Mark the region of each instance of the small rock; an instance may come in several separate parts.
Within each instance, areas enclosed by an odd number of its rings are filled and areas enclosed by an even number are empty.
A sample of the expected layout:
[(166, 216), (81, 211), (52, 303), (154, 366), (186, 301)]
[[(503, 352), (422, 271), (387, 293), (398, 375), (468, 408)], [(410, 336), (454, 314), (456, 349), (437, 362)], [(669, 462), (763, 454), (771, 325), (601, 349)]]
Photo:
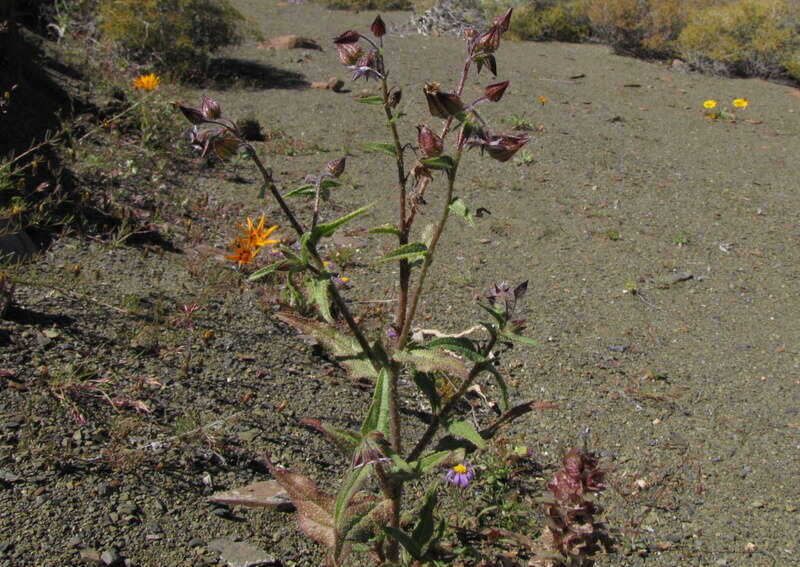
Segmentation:
[(188, 543), (189, 546), (195, 548), (195, 547), (199, 547), (205, 545), (205, 543), (202, 539), (198, 538), (192, 538)]
[(102, 563), (101, 554), (98, 550), (90, 548), (80, 550), (79, 555), (79, 560), (84, 563), (93, 563), (97, 564)]
[(251, 507), (272, 507), (287, 511), (292, 510), (293, 506), (289, 494), (275, 480), (270, 480), (253, 483), (240, 488), (215, 493), (208, 499), (212, 502), (229, 506), (240, 505)]
[(344, 81), (335, 77), (331, 77), (328, 81), (316, 81), (311, 83), (311, 88), (320, 89), (325, 89), (330, 90), (334, 92), (340, 92), (344, 86)]
[(236, 542), (223, 538), (219, 538), (211, 541), (208, 545), (208, 548), (219, 552), (220, 558), (226, 562), (227, 567), (259, 567), (263, 566), (278, 565), (275, 556), (269, 555), (262, 550), (248, 544), (241, 542)]
[(80, 546), (81, 544), (81, 537), (78, 535), (74, 535), (74, 536), (70, 538), (67, 542), (67, 547), (76, 548)]
[(136, 504), (130, 503), (124, 503), (117, 507), (117, 513), (121, 515), (128, 515), (135, 514), (138, 508), (137, 508)]
[(117, 565), (121, 562), (121, 558), (115, 550), (112, 549), (103, 551), (100, 557), (101, 561), (106, 565), (110, 566)]
[(262, 430), (256, 429), (249, 429), (251, 430), (244, 431), (237, 434), (237, 437), (243, 442), (251, 442), (255, 440), (260, 434)]
[(11, 484), (20, 480), (20, 477), (10, 471), (4, 469), (0, 469), (0, 482)]
[(111, 490), (107, 483), (101, 483), (97, 485), (96, 489), (98, 496), (103, 497), (107, 497), (111, 492)]
[(210, 513), (220, 518), (224, 518), (228, 516), (229, 510), (226, 508), (213, 508)]
[(4, 554), (11, 550), (12, 549), (14, 544), (12, 542), (6, 541), (0, 541), (0, 554)]

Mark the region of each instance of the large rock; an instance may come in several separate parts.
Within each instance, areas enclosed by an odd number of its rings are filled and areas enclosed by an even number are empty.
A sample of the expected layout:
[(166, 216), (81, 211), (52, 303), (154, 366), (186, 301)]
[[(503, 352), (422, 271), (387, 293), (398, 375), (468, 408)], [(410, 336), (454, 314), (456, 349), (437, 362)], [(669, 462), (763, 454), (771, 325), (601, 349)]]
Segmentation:
[(209, 501), (230, 506), (238, 505), (252, 507), (271, 507), (287, 511), (292, 510), (293, 506), (288, 493), (274, 480), (269, 480), (255, 483), (228, 491), (218, 492), (209, 497)]

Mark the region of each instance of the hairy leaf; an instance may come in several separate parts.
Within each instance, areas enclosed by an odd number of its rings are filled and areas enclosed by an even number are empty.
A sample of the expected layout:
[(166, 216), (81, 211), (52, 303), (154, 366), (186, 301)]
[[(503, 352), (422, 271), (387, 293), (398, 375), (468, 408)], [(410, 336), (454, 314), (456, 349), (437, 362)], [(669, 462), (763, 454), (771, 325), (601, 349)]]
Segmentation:
[(449, 171), (454, 167), (454, 163), (452, 158), (448, 156), (442, 156), (438, 157), (424, 158), (420, 160), (422, 164), (430, 169), (438, 170), (442, 170)]
[(306, 280), (306, 285), (310, 298), (316, 305), (323, 318), (329, 323), (333, 323), (334, 319), (331, 312), (331, 302), (329, 290), (331, 283), (329, 277), (322, 275), (311, 277)]
[(369, 97), (364, 97), (357, 99), (357, 103), (358, 102), (366, 104), (378, 105), (383, 104), (383, 96), (367, 96)]
[(368, 230), (369, 233), (376, 234), (387, 234), (400, 235), (401, 231), (394, 225), (390, 224), (387, 224), (382, 226), (376, 227)]
[(366, 212), (374, 205), (370, 204), (360, 208), (332, 222), (318, 225), (314, 231), (316, 236), (315, 241), (318, 241), (319, 237), (329, 237), (333, 235), (336, 229), (337, 229), (344, 224)]
[(412, 532), (411, 536), (420, 549), (421, 555), (425, 554), (430, 544), (434, 534), (434, 512), (437, 502), (437, 497), (436, 490), (438, 482), (428, 489), (419, 514), (419, 519)]
[(278, 312), (275, 317), (312, 337), (332, 352), (337, 359), (348, 371), (352, 378), (377, 378), (378, 374), (372, 364), (363, 352), (358, 342), (355, 338), (345, 335), (329, 324), (306, 318), (287, 312)]
[(283, 195), (284, 198), (299, 196), (310, 196), (315, 194), (316, 190), (314, 184), (304, 184), (293, 189)]
[(482, 362), (486, 360), (485, 356), (479, 353), (474, 341), (464, 337), (445, 337), (433, 339), (424, 345), (429, 349), (438, 348), (445, 349), (460, 355), (474, 362)]
[(410, 365), (420, 372), (445, 372), (465, 379), (469, 373), (469, 369), (465, 363), (441, 350), (415, 349), (413, 350), (406, 350), (396, 351), (393, 355), (394, 360), (401, 363)]
[(287, 259), (279, 261), (264, 267), (254, 272), (248, 277), (248, 281), (252, 281), (257, 280), (264, 277), (269, 274), (272, 273), (288, 263)]
[(365, 436), (373, 431), (378, 431), (388, 436), (390, 396), (390, 390), (389, 386), (388, 373), (383, 367), (378, 374), (374, 387), (373, 398), (366, 416), (361, 428), (361, 435)]
[(427, 398), (431, 406), (432, 411), (436, 412), (440, 407), (441, 402), (440, 397), (436, 389), (434, 378), (431, 374), (417, 371), (414, 371), (413, 376), (414, 382)]
[(536, 347), (540, 346), (538, 342), (534, 339), (513, 333), (507, 332), (501, 333), (501, 337), (518, 343)]
[(396, 155), (396, 146), (392, 143), (367, 142), (362, 145), (366, 151), (382, 153), (395, 157)]
[(447, 428), (448, 432), (455, 436), (469, 441), (479, 448), (485, 448), (487, 445), (485, 441), (471, 423), (467, 421), (455, 421), (448, 424)]
[(385, 526), (383, 529), (389, 536), (394, 539), (415, 559), (421, 559), (422, 555), (422, 551), (412, 537), (401, 530), (390, 526)]
[(311, 419), (304, 419), (299, 422), (316, 430), (323, 434), (327, 440), (343, 453), (344, 457), (351, 458), (355, 450), (361, 441), (360, 434), (332, 426), (326, 423)]
[(379, 263), (404, 260), (412, 262), (424, 259), (428, 252), (426, 245), (420, 242), (413, 242), (404, 245), (386, 254), (374, 262)]
[(369, 477), (372, 473), (374, 466), (371, 462), (361, 467), (349, 471), (345, 477), (336, 499), (334, 507), (334, 522), (337, 532), (341, 532), (342, 522), (345, 511), (350, 505), (354, 495)]

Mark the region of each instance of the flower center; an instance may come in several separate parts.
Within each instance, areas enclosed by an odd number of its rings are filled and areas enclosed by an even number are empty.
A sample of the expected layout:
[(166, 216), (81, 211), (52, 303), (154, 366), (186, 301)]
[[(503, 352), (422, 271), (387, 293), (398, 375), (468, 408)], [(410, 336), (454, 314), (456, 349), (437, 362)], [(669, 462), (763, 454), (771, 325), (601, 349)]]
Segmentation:
[(463, 464), (459, 464), (459, 465), (454, 466), (452, 470), (458, 474), (463, 474), (467, 473), (467, 468)]

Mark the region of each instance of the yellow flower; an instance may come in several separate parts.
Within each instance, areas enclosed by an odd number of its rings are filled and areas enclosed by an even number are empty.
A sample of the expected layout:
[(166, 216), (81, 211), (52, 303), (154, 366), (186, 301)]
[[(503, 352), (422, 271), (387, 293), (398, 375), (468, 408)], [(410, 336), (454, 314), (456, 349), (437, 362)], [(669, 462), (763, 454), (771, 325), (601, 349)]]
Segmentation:
[(543, 105), (548, 102), (549, 102), (549, 99), (547, 97), (543, 96), (539, 96), (538, 98), (538, 102), (539, 102)]
[(157, 88), (161, 82), (161, 78), (152, 72), (151, 74), (139, 76), (132, 82), (132, 86), (139, 89), (146, 91), (151, 91)]
[(266, 219), (263, 215), (259, 219), (256, 225), (250, 217), (246, 218), (247, 225), (246, 229), (243, 225), (239, 224), (238, 227), (244, 236), (235, 241), (243, 246), (255, 248), (259, 248), (267, 245), (279, 243), (279, 240), (267, 238), (280, 227), (276, 225), (267, 228), (265, 227)]
[(712, 109), (716, 107), (718, 103), (719, 102), (713, 99), (709, 99), (709, 100), (704, 101), (703, 106), (707, 109)]
[(737, 108), (745, 108), (749, 105), (749, 101), (747, 99), (743, 98), (737, 98), (732, 101), (732, 105)]

